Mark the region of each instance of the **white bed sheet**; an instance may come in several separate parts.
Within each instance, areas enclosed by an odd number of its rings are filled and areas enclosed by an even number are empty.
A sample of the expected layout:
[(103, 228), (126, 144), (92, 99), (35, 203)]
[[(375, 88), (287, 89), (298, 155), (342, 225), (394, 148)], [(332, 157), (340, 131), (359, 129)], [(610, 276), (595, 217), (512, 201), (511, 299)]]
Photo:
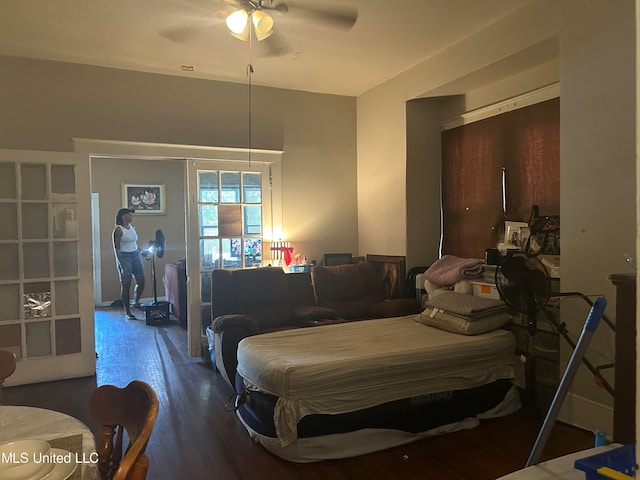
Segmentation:
[(286, 446), (282, 447), (277, 439), (264, 436), (254, 430), (238, 415), (239, 419), (254, 440), (276, 455), (292, 462), (305, 463), (331, 459), (352, 457), (406, 444), (425, 438), (466, 429), (474, 428), (479, 425), (480, 420), (505, 416), (514, 413), (520, 409), (521, 405), (518, 390), (514, 385), (500, 404), (486, 412), (422, 432), (412, 433), (400, 430), (382, 429), (364, 429), (342, 433), (303, 438), (299, 438)]
[(415, 315), (404, 316), (289, 330), (253, 336), (241, 340), (238, 349), (238, 372), (245, 380), (247, 388), (272, 394), (278, 397), (274, 413), (274, 422), (279, 443), (283, 447), (294, 441), (297, 435), (297, 424), (305, 415), (346, 413), (405, 398), (444, 391), (472, 388), (501, 379), (510, 379), (518, 386), (524, 386), (523, 365), (515, 355), (515, 338), (511, 332), (499, 330), (476, 336), (459, 335), (418, 323)]

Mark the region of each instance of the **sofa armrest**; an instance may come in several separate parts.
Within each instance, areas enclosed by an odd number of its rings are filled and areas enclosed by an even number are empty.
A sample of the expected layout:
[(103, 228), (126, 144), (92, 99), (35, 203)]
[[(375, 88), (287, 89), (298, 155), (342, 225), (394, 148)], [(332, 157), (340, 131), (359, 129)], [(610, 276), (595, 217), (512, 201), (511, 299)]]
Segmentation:
[(318, 320), (334, 319), (338, 318), (337, 312), (330, 308), (315, 306), (305, 306), (294, 309), (293, 314), (293, 318), (296, 323), (305, 323)]
[(229, 315), (224, 315), (216, 317), (212, 323), (212, 327), (215, 333), (220, 333), (225, 330), (233, 328), (242, 329), (248, 332), (246, 336), (258, 334), (261, 331), (256, 320), (250, 316), (237, 314), (231, 314)]

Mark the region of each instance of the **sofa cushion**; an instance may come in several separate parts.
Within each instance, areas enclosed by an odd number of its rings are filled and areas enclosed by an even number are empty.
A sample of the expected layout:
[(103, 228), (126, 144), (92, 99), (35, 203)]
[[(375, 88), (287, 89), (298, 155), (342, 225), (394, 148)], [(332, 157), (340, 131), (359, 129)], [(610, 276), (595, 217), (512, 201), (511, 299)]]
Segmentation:
[(316, 303), (322, 306), (329, 306), (327, 302), (346, 301), (361, 298), (366, 295), (366, 286), (363, 277), (358, 269), (353, 265), (340, 265), (336, 266), (313, 266), (311, 273), (311, 277), (315, 295)]
[(294, 313), (297, 308), (312, 306), (315, 306), (315, 299), (313, 289), (311, 282), (311, 275), (309, 271), (303, 272), (290, 273), (285, 275), (287, 286), (289, 302)]
[(212, 270), (212, 298), (213, 316), (232, 314), (239, 314), (254, 318), (260, 330), (274, 328), (291, 323), (291, 308), (289, 304), (286, 280), (284, 271), (277, 267), (266, 267), (261, 268), (238, 270)]
[(236, 298), (239, 304), (250, 307), (256, 305), (288, 304), (288, 297), (287, 286), (284, 272), (281, 268), (273, 267), (239, 270), (234, 271), (233, 275)]
[(259, 326), (261, 331), (287, 325), (292, 325), (291, 311), (288, 303), (282, 303), (278, 304), (249, 306), (239, 306), (237, 312), (254, 318)]

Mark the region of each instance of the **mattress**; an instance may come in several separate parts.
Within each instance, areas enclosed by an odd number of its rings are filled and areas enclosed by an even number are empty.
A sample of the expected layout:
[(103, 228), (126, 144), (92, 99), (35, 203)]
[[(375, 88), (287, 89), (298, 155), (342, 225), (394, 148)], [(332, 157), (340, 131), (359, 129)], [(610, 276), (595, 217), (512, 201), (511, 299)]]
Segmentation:
[(273, 395), (277, 398), (273, 418), (278, 442), (283, 448), (296, 440), (298, 422), (307, 415), (354, 412), (398, 400), (441, 392), (469, 389), (507, 378), (517, 386), (524, 387), (523, 365), (515, 356), (515, 338), (511, 332), (499, 330), (476, 336), (459, 335), (418, 323), (416, 314), (402, 317), (387, 318), (289, 330), (253, 336), (242, 340), (238, 348), (238, 373), (244, 380), (245, 388)]
[[(519, 389), (513, 385), (500, 398), (498, 390), (504, 386), (505, 379), (486, 386), (487, 394), (478, 396), (476, 389), (462, 391), (471, 401), (460, 410), (445, 398), (439, 398), (440, 407), (433, 405), (434, 409), (411, 411), (394, 409), (391, 404), (400, 404), (405, 402), (397, 402), (343, 415), (311, 415), (303, 418), (299, 425), (300, 436), (293, 442), (283, 447), (275, 436), (272, 426), (273, 411), (260, 402), (256, 402), (256, 392), (251, 392), (249, 401), (239, 406), (237, 414), (241, 422), (253, 439), (275, 455), (290, 461), (300, 463), (351, 457), (410, 443), (428, 437), (476, 427), (484, 419), (500, 417), (514, 413), (521, 408)], [(485, 410), (488, 401), (494, 406)], [(266, 418), (271, 411), (271, 419)], [(476, 412), (468, 414), (471, 409)], [(319, 424), (321, 432), (316, 429)], [(436, 399), (441, 394), (435, 394)]]

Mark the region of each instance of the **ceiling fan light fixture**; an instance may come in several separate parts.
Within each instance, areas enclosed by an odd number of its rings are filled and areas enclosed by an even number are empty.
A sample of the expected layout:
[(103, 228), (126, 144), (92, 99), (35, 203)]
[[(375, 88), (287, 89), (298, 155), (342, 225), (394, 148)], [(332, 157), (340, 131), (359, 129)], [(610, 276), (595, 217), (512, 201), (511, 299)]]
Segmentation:
[(273, 31), (273, 19), (265, 12), (261, 10), (255, 10), (251, 15), (251, 19), (253, 24), (256, 35), (257, 40), (260, 41), (265, 39), (272, 35)]
[(238, 38), (244, 34), (247, 31), (249, 14), (243, 9), (239, 9), (227, 16), (226, 20), (226, 24), (231, 33)]

